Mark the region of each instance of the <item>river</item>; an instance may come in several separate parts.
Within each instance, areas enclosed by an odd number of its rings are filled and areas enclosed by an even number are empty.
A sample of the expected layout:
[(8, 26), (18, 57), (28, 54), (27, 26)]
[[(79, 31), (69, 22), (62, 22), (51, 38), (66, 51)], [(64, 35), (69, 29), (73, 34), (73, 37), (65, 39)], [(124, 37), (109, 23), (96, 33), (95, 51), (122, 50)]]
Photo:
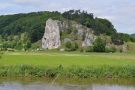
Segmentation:
[(0, 85), (0, 90), (135, 90), (135, 78), (58, 78), (54, 81), (55, 78), (37, 78), (31, 77), (33, 78), (27, 77), (0, 77), (0, 81), (4, 84), (4, 87), (1, 87)]

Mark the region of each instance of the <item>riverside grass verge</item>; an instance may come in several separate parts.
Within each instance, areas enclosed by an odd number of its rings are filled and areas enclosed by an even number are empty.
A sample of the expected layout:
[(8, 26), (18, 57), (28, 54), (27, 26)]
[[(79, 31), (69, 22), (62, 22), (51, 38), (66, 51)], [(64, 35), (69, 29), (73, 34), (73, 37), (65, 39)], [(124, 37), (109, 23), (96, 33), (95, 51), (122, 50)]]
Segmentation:
[(125, 78), (131, 78), (135, 77), (135, 65), (122, 65), (118, 66), (110, 65), (112, 66), (108, 65), (102, 65), (98, 67), (90, 66), (76, 66), (64, 67), (61, 65), (53, 67), (47, 66), (36, 66), (24, 64), (20, 65), (3, 66), (1, 64), (0, 69), (0, 76), (5, 77), (5, 76), (22, 77), (57, 77), (55, 76), (59, 75), (59, 77), (79, 77), (83, 78), (98, 77), (107, 77), (112, 78), (112, 77), (116, 78), (120, 77)]

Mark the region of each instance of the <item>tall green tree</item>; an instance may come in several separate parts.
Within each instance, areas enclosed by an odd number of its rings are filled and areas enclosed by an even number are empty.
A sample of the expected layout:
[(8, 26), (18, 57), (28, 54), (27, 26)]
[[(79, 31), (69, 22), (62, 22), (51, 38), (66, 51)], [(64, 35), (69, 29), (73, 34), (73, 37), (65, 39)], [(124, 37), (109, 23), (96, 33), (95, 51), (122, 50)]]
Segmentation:
[(77, 50), (79, 48), (77, 43), (75, 41), (75, 49)]
[(28, 49), (31, 48), (31, 44), (30, 40), (27, 40), (26, 48)]
[(98, 37), (93, 43), (94, 47), (93, 48), (94, 52), (105, 52), (105, 45), (102, 39)]

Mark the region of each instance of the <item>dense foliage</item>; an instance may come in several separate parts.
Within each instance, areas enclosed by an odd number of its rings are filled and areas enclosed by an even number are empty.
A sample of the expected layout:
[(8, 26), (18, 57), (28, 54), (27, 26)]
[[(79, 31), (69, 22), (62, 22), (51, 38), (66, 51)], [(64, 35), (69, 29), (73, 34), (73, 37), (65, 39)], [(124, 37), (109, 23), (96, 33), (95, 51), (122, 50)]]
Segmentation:
[(102, 39), (101, 38), (97, 38), (93, 43), (94, 46), (93, 49), (94, 52), (105, 52), (105, 45)]
[[(0, 34), (2, 34), (2, 39), (5, 39), (7, 42), (7, 36), (12, 35), (10, 36), (14, 35), (18, 35), (18, 33), (21, 33), (28, 32), (28, 34), (29, 38), (32, 43), (37, 41), (41, 39), (45, 30), (44, 27), (45, 29), (45, 23), (48, 18), (53, 18), (51, 19), (57, 20), (61, 15), (60, 13), (56, 11), (57, 12), (49, 12), (45, 11), (47, 12), (37, 12), (36, 14), (36, 12), (25, 14), (20, 14), (10, 15), (0, 16)], [(12, 40), (12, 36), (11, 39), (9, 40)]]
[(98, 77), (111, 77), (109, 78), (113, 77), (117, 78), (118, 77), (127, 78), (131, 78), (135, 77), (135, 65), (119, 65), (121, 66), (113, 65), (115, 66), (105, 65), (96, 67), (94, 66), (76, 66), (64, 67), (61, 65), (57, 67), (41, 66), (42, 65), (38, 66), (23, 64), (22, 64), (20, 65), (5, 66), (1, 65), (0, 67), (1, 71), (0, 72), (0, 76), (4, 76), (4, 77), (8, 76), (21, 77), (26, 77), (26, 76), (30, 77), (34, 76), (35, 77), (55, 77), (59, 75), (59, 77), (79, 77), (83, 78)]

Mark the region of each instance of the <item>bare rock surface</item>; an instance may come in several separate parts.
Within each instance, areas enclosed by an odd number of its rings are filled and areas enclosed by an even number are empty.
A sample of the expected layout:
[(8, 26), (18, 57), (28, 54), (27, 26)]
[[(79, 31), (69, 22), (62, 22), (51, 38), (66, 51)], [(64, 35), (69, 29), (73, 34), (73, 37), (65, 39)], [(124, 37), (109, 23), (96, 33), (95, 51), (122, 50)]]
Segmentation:
[(46, 22), (45, 32), (43, 37), (42, 40), (42, 48), (47, 49), (54, 49), (59, 47), (60, 45), (61, 47), (60, 33), (58, 22), (57, 20), (53, 21), (55, 20), (48, 19)]
[(88, 32), (87, 31), (86, 36), (83, 42), (82, 41), (82, 45), (83, 47), (88, 46), (93, 46), (93, 42), (96, 41), (94, 40), (98, 38), (92, 34)]

